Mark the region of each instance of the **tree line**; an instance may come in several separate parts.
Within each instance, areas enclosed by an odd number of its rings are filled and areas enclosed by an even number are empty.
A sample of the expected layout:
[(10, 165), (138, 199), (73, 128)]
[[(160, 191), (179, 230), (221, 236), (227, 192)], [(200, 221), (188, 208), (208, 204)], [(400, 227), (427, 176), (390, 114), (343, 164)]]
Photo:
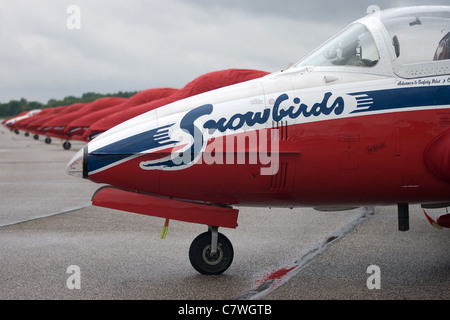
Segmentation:
[(133, 92), (124, 92), (120, 91), (112, 94), (102, 94), (93, 92), (89, 92), (85, 93), (80, 97), (70, 96), (65, 97), (60, 100), (55, 99), (51, 99), (45, 104), (40, 102), (32, 101), (28, 101), (22, 97), (20, 100), (12, 100), (6, 103), (0, 103), (0, 118), (12, 117), (24, 111), (28, 111), (36, 109), (41, 109), (70, 105), (76, 103), (88, 103), (104, 97), (119, 97), (128, 98), (137, 93), (137, 91)]

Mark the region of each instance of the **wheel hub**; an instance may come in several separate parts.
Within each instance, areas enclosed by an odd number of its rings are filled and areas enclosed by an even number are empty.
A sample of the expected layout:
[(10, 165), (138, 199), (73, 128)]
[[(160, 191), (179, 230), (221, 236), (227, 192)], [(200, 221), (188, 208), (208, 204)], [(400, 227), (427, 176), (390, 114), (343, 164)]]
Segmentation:
[(215, 253), (211, 253), (211, 245), (209, 245), (205, 247), (202, 253), (203, 260), (209, 265), (216, 265), (220, 263), (222, 261), (223, 257), (223, 252), (221, 247), (219, 246), (218, 245), (217, 250)]

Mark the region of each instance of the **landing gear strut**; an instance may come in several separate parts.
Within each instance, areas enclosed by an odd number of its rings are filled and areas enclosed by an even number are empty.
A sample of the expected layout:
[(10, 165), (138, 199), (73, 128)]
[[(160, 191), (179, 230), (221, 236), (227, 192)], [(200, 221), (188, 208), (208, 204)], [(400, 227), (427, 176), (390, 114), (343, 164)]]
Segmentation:
[(409, 207), (408, 203), (399, 203), (398, 206), (398, 225), (399, 231), (408, 231), (409, 229)]
[(233, 259), (234, 253), (232, 245), (226, 236), (218, 232), (218, 227), (210, 226), (209, 231), (199, 235), (192, 243), (189, 250), (189, 258), (194, 269), (203, 274), (210, 275), (215, 275), (220, 274), (227, 270), (231, 264)]

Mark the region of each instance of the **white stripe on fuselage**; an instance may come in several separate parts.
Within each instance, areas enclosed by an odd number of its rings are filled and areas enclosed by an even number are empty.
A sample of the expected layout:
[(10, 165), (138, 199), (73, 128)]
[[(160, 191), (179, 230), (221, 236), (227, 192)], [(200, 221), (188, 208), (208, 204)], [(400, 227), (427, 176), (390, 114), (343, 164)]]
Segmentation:
[[(186, 99), (178, 101), (148, 112), (125, 122), (108, 131), (89, 143), (89, 153), (116, 142), (155, 128), (175, 123), (173, 127), (169, 130), (172, 140), (179, 141), (174, 147), (181, 143), (186, 144), (186, 140), (179, 139), (180, 135), (186, 134), (180, 131), (180, 123), (185, 115), (190, 111), (206, 103), (214, 105), (212, 113), (195, 119), (195, 126), (201, 130), (206, 140), (242, 132), (272, 128), (274, 117), (286, 122), (286, 126), (322, 121), (364, 116), (402, 111), (423, 110), (432, 108), (436, 106), (428, 106), (372, 111), (352, 114), (358, 107), (357, 96), (350, 96), (348, 93), (412, 87), (422, 87), (412, 85), (399, 87), (399, 79), (390, 78), (378, 79), (371, 81), (355, 82), (295, 90), (278, 91), (273, 93), (262, 94), (256, 82), (261, 84), (265, 92), (270, 92), (269, 87), (271, 79), (266, 77), (232, 86), (235, 90), (239, 89), (241, 97), (245, 91), (251, 96), (232, 100), (225, 101), (224, 94), (231, 92), (229, 87), (216, 90)], [(150, 149), (108, 165), (91, 173), (96, 173), (135, 158), (141, 154), (159, 151), (155, 149)], [(342, 101), (343, 105), (342, 111), (333, 110), (328, 114), (319, 110), (319, 104), (322, 103), (330, 108), (334, 102), (338, 106), (337, 101)], [(270, 110), (270, 114), (264, 123), (249, 124), (245, 117), (251, 115), (266, 115)], [(317, 115), (311, 116), (304, 116), (300, 109), (302, 107), (309, 111), (317, 104)], [(288, 98), (277, 105), (277, 101), (285, 94)], [(209, 124), (210, 131), (204, 128), (205, 123)], [(359, 110), (363, 110), (359, 101)], [(261, 94), (250, 95), (254, 92)], [(443, 75), (442, 80), (448, 77)], [(297, 117), (291, 117), (294, 113)]]

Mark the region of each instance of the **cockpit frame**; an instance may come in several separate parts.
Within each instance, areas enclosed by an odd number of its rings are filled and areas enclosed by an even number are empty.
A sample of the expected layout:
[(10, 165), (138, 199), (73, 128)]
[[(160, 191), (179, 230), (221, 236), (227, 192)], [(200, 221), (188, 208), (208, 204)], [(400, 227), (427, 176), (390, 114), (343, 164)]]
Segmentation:
[[(450, 74), (450, 8), (443, 6), (424, 6), (398, 9), (393, 9), (372, 13), (363, 18), (356, 21), (338, 33), (294, 65), (293, 68), (314, 67), (315, 70), (348, 72), (352, 72), (403, 78), (408, 79), (431, 76)], [(367, 48), (370, 52), (368, 60), (363, 54), (367, 54)], [(363, 47), (363, 39), (365, 39), (365, 47)]]

